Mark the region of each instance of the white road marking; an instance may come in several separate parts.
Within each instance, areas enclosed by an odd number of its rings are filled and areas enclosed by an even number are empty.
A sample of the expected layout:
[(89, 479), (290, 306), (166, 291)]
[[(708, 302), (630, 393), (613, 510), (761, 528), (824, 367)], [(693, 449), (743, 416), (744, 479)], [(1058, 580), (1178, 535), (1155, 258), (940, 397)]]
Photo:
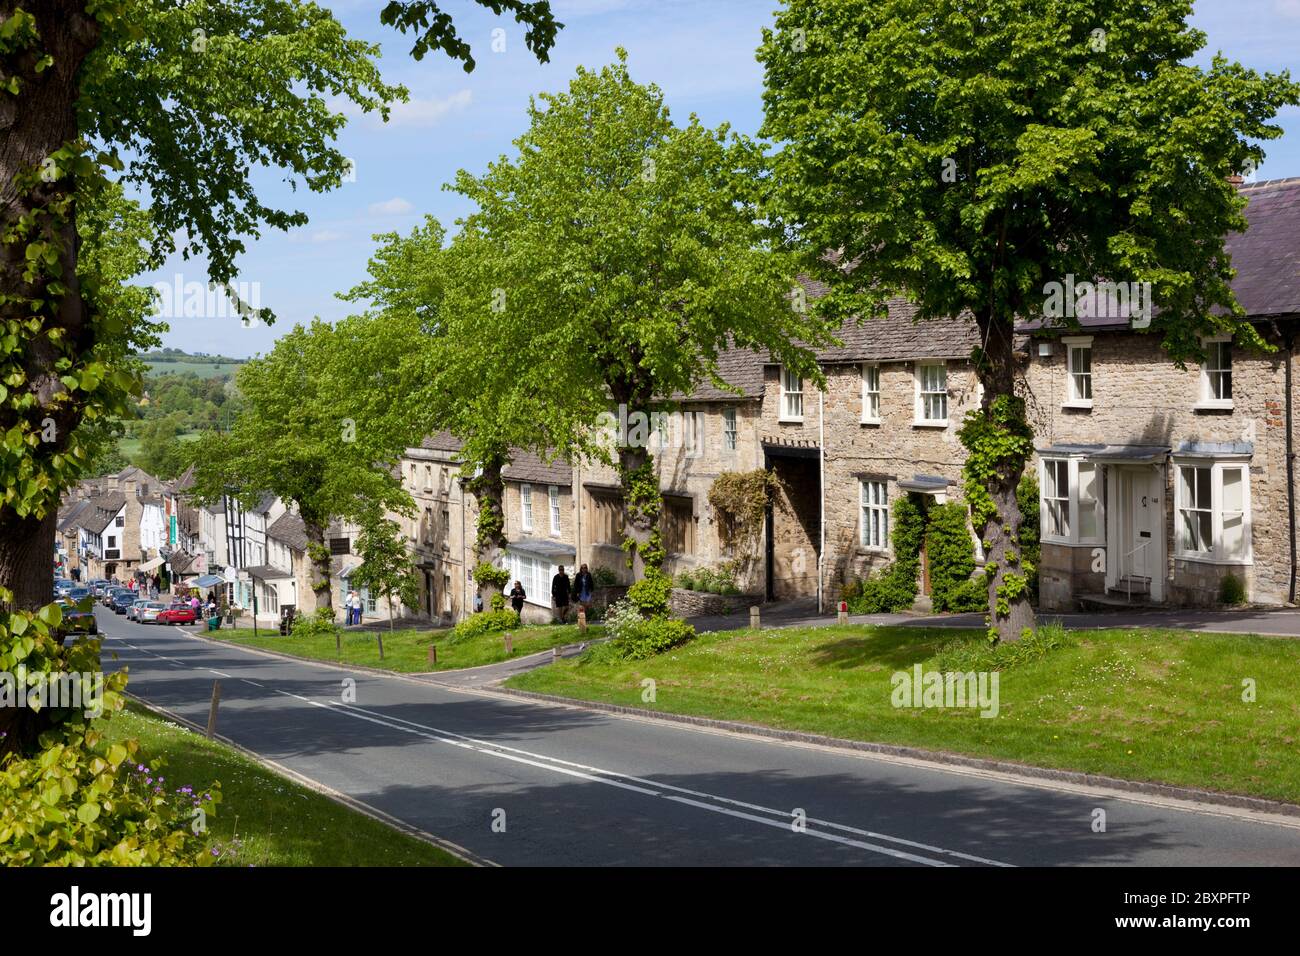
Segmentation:
[(264, 685), (258, 683), (254, 681), (247, 679), (240, 679), (245, 683), (262, 689)]
[(209, 672), (225, 678), (231, 678), (232, 675), (212, 668), (208, 668)]
[[(400, 718), (381, 714), (351, 705), (330, 701), (331, 705), (359, 718), (482, 753), (514, 760), (554, 772), (666, 799), (714, 812), (784, 829), (791, 830), (792, 823), (790, 810), (779, 810), (595, 767), (580, 764), (474, 738)], [(939, 847), (820, 820), (809, 818), (808, 822), (914, 848), (923, 851), (1005, 868), (1010, 864)], [(932, 866), (949, 866), (953, 864), (874, 844), (805, 828), (802, 834)], [(775, 815), (777, 820), (716, 805), (727, 804)]]

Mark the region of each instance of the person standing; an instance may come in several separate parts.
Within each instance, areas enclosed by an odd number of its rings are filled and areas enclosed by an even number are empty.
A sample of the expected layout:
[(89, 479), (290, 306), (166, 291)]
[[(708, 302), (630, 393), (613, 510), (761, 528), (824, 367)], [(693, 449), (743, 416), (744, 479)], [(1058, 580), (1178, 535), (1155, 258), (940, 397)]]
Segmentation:
[(526, 599), (526, 592), (520, 581), (516, 580), (510, 594), (511, 605), (517, 616), (521, 621), (523, 605)]
[(594, 591), (595, 585), (593, 576), (589, 570), (587, 564), (583, 563), (575, 576), (573, 585), (579, 605), (583, 608), (584, 612), (589, 612), (591, 603), (594, 597)]
[(571, 587), (570, 580), (566, 574), (563, 566), (559, 566), (557, 573), (553, 578), (551, 589), (552, 600), (559, 623), (567, 623), (567, 616), (570, 603)]

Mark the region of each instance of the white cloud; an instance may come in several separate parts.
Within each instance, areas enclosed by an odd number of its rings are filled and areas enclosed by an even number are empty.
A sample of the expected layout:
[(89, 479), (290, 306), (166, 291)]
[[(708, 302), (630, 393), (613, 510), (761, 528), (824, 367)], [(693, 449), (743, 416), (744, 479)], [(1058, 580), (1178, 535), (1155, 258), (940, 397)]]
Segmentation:
[(462, 111), (471, 105), (473, 98), (472, 91), (466, 88), (444, 97), (414, 98), (405, 103), (393, 103), (388, 124), (390, 126), (417, 127), (427, 127), (435, 125), (444, 117), (452, 113)]
[(327, 243), (341, 240), (345, 238), (345, 234), (335, 230), (324, 229), (312, 233), (309, 240), (313, 243)]
[(1285, 17), (1294, 18), (1300, 18), (1300, 0), (1275, 0), (1275, 8), (1277, 13)]
[(382, 202), (370, 204), (367, 211), (373, 216), (390, 216), (401, 215), (411, 212), (415, 207), (408, 201), (400, 196)]

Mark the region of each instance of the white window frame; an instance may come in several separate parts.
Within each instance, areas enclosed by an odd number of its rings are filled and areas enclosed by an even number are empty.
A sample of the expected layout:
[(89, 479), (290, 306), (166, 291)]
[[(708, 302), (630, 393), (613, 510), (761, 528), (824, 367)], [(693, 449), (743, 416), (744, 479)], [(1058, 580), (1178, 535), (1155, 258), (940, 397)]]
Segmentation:
[(531, 484), (520, 484), (520, 506), (521, 530), (525, 532), (531, 532), (533, 528), (532, 489)]
[[(1062, 406), (1067, 408), (1093, 408), (1094, 387), (1092, 367), (1093, 336), (1071, 337), (1062, 337), (1061, 342), (1066, 354), (1066, 400)], [(1076, 350), (1086, 350), (1088, 354), (1088, 369), (1085, 373), (1076, 368)], [(1078, 376), (1086, 376), (1088, 388), (1087, 396), (1081, 395), (1077, 380)]]
[[(916, 362), (914, 370), (915, 396), (914, 411), (914, 426), (921, 427), (947, 428), (949, 424), (949, 401), (947, 371), (947, 362), (942, 360)], [(924, 391), (925, 369), (940, 368), (943, 373), (943, 391)], [(924, 413), (927, 409), (926, 396), (938, 396), (942, 393), (944, 416), (940, 419), (926, 417)]]
[(737, 410), (733, 407), (727, 407), (722, 410), (724, 447), (724, 451), (736, 451), (738, 446), (738, 431)]
[[(1253, 564), (1252, 503), (1251, 499), (1249, 462), (1245, 459), (1199, 459), (1175, 458), (1173, 462), (1175, 503), (1174, 518), (1174, 554), (1177, 559), (1220, 565), (1240, 566)], [(1210, 484), (1211, 546), (1209, 552), (1189, 551), (1183, 547), (1183, 514), (1188, 508), (1184, 500), (1183, 468), (1204, 468), (1210, 470)], [(1225, 554), (1223, 530), (1224, 526), (1223, 475), (1229, 470), (1240, 470), (1242, 478), (1242, 508), (1241, 512), (1243, 550), (1241, 555), (1235, 557)]]
[[(888, 481), (882, 478), (860, 478), (859, 483), (859, 545), (864, 550), (886, 554), (889, 550), (889, 506)], [(871, 493), (876, 489), (880, 492), (878, 497)], [(873, 540), (872, 529), (876, 532), (877, 540)], [(876, 514), (876, 519), (873, 523), (869, 517)]]
[(779, 422), (795, 422), (802, 423), (804, 419), (804, 395), (802, 378), (790, 371), (784, 366), (780, 366), (780, 393)]
[[(1041, 459), (1039, 466), (1040, 516), (1040, 541), (1059, 544), (1099, 546), (1105, 544), (1106, 526), (1104, 501), (1100, 492), (1103, 486), (1103, 476), (1100, 463), (1083, 459), (1056, 456)], [(1065, 463), (1067, 485), (1066, 494), (1048, 497), (1048, 468)], [(1049, 527), (1051, 501), (1061, 501), (1067, 507), (1067, 534), (1055, 534)], [(1090, 501), (1081, 500), (1080, 468), (1093, 468), (1093, 496)], [(1081, 533), (1083, 508), (1085, 504), (1092, 507), (1095, 519), (1096, 534), (1087, 536)]]
[(881, 424), (881, 388), (880, 383), (881, 367), (879, 363), (863, 363), (862, 368), (862, 409), (861, 424)]
[(559, 492), (558, 486), (552, 485), (548, 487), (548, 499), (551, 535), (560, 535), (560, 524), (561, 516)]
[[(1201, 341), (1207, 352), (1207, 361), (1200, 364), (1200, 373), (1199, 400), (1193, 408), (1204, 410), (1231, 410), (1234, 406), (1233, 397), (1221, 398), (1214, 395), (1214, 375), (1227, 375), (1228, 391), (1232, 391), (1233, 368), (1234, 364), (1232, 353), (1232, 335), (1225, 334), (1206, 337)], [(1228, 349), (1228, 363), (1226, 369), (1210, 369), (1208, 360), (1210, 353), (1225, 345)]]
[(681, 421), (683, 433), (683, 444), (686, 458), (702, 457), (704, 448), (704, 416), (702, 412), (696, 411), (686, 411), (682, 413)]

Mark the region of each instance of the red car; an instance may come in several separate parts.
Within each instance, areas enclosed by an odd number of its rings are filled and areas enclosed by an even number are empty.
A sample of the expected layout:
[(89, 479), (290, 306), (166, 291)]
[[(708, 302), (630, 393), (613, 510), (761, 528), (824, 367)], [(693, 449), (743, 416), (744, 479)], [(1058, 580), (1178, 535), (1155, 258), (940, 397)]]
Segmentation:
[(155, 621), (160, 624), (186, 624), (195, 623), (197, 619), (197, 613), (191, 606), (187, 605), (176, 604), (158, 613)]

